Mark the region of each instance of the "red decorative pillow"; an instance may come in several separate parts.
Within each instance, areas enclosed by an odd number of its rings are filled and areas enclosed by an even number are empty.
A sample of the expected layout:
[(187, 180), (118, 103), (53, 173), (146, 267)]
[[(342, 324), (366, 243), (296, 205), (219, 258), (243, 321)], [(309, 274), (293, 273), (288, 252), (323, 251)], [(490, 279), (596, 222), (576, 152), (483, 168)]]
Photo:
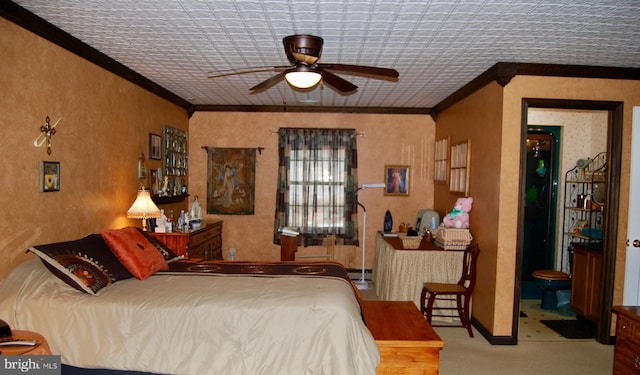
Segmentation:
[(134, 227), (125, 227), (125, 228), (114, 230), (101, 230), (101, 234), (108, 246), (125, 268), (134, 276), (138, 279), (143, 280), (160, 270), (168, 270), (168, 265), (162, 255), (155, 246), (150, 243), (145, 236)]

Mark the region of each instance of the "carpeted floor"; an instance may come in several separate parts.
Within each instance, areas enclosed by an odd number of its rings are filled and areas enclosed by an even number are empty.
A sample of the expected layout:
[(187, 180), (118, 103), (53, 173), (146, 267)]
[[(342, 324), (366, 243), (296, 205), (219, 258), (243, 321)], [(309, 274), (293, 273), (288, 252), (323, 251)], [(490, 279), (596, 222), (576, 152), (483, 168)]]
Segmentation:
[(613, 366), (613, 346), (599, 344), (593, 339), (566, 339), (542, 323), (541, 320), (558, 320), (562, 319), (575, 320), (575, 316), (570, 316), (544, 310), (540, 306), (540, 300), (522, 300), (520, 307), (524, 316), (520, 318), (518, 345), (491, 345), (474, 329), (476, 337), (470, 339), (464, 329), (442, 328), (435, 327), (436, 331), (444, 341), (445, 346), (441, 353), (440, 373), (446, 375), (513, 375), (536, 375), (540, 374), (557, 375), (567, 375), (571, 374), (590, 375), (610, 374)]
[(535, 341), (519, 341), (518, 345), (491, 345), (475, 330), (476, 337), (470, 338), (464, 329), (442, 328), (434, 328), (445, 343), (440, 359), (440, 374), (447, 375), (543, 375), (594, 375), (611, 374), (613, 366), (613, 346), (600, 344), (593, 340)]

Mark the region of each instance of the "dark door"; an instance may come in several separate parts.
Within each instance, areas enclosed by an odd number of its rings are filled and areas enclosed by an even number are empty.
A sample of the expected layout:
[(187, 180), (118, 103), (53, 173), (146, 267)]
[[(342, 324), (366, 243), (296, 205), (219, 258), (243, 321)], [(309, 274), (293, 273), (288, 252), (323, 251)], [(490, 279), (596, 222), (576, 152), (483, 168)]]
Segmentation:
[(526, 178), (525, 210), (522, 277), (523, 283), (522, 298), (540, 298), (540, 291), (529, 283), (533, 271), (541, 269), (553, 269), (555, 249), (556, 218), (557, 214), (556, 201), (557, 179), (557, 151), (559, 132), (559, 127), (528, 127), (527, 139)]

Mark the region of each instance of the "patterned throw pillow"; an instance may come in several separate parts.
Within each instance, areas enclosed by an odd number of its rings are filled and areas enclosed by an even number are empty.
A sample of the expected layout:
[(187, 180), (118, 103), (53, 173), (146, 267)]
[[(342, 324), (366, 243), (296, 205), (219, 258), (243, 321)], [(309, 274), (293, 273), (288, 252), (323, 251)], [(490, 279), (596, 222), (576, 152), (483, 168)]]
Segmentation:
[(120, 280), (132, 278), (132, 274), (123, 266), (112, 252), (100, 234), (93, 234), (78, 240), (40, 245), (27, 249), (38, 256), (46, 267), (56, 276), (77, 290), (96, 296), (100, 294), (108, 287)]
[(145, 236), (134, 227), (126, 227), (121, 229), (111, 230), (101, 230), (101, 234), (104, 240), (123, 266), (137, 278), (143, 280), (160, 270), (168, 270), (168, 264), (158, 249), (147, 240)]

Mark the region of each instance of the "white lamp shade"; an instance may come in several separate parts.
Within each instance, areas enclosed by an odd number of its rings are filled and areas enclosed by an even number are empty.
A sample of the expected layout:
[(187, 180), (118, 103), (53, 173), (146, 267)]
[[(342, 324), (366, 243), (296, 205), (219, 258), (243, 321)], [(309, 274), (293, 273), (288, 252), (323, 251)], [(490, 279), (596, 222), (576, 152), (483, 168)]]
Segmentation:
[(159, 218), (161, 213), (159, 209), (152, 200), (149, 191), (143, 189), (138, 191), (137, 197), (127, 213), (127, 218)]
[(310, 88), (314, 86), (319, 82), (321, 78), (321, 74), (314, 71), (293, 71), (286, 73), (285, 78), (289, 84), (297, 88), (305, 89)]

